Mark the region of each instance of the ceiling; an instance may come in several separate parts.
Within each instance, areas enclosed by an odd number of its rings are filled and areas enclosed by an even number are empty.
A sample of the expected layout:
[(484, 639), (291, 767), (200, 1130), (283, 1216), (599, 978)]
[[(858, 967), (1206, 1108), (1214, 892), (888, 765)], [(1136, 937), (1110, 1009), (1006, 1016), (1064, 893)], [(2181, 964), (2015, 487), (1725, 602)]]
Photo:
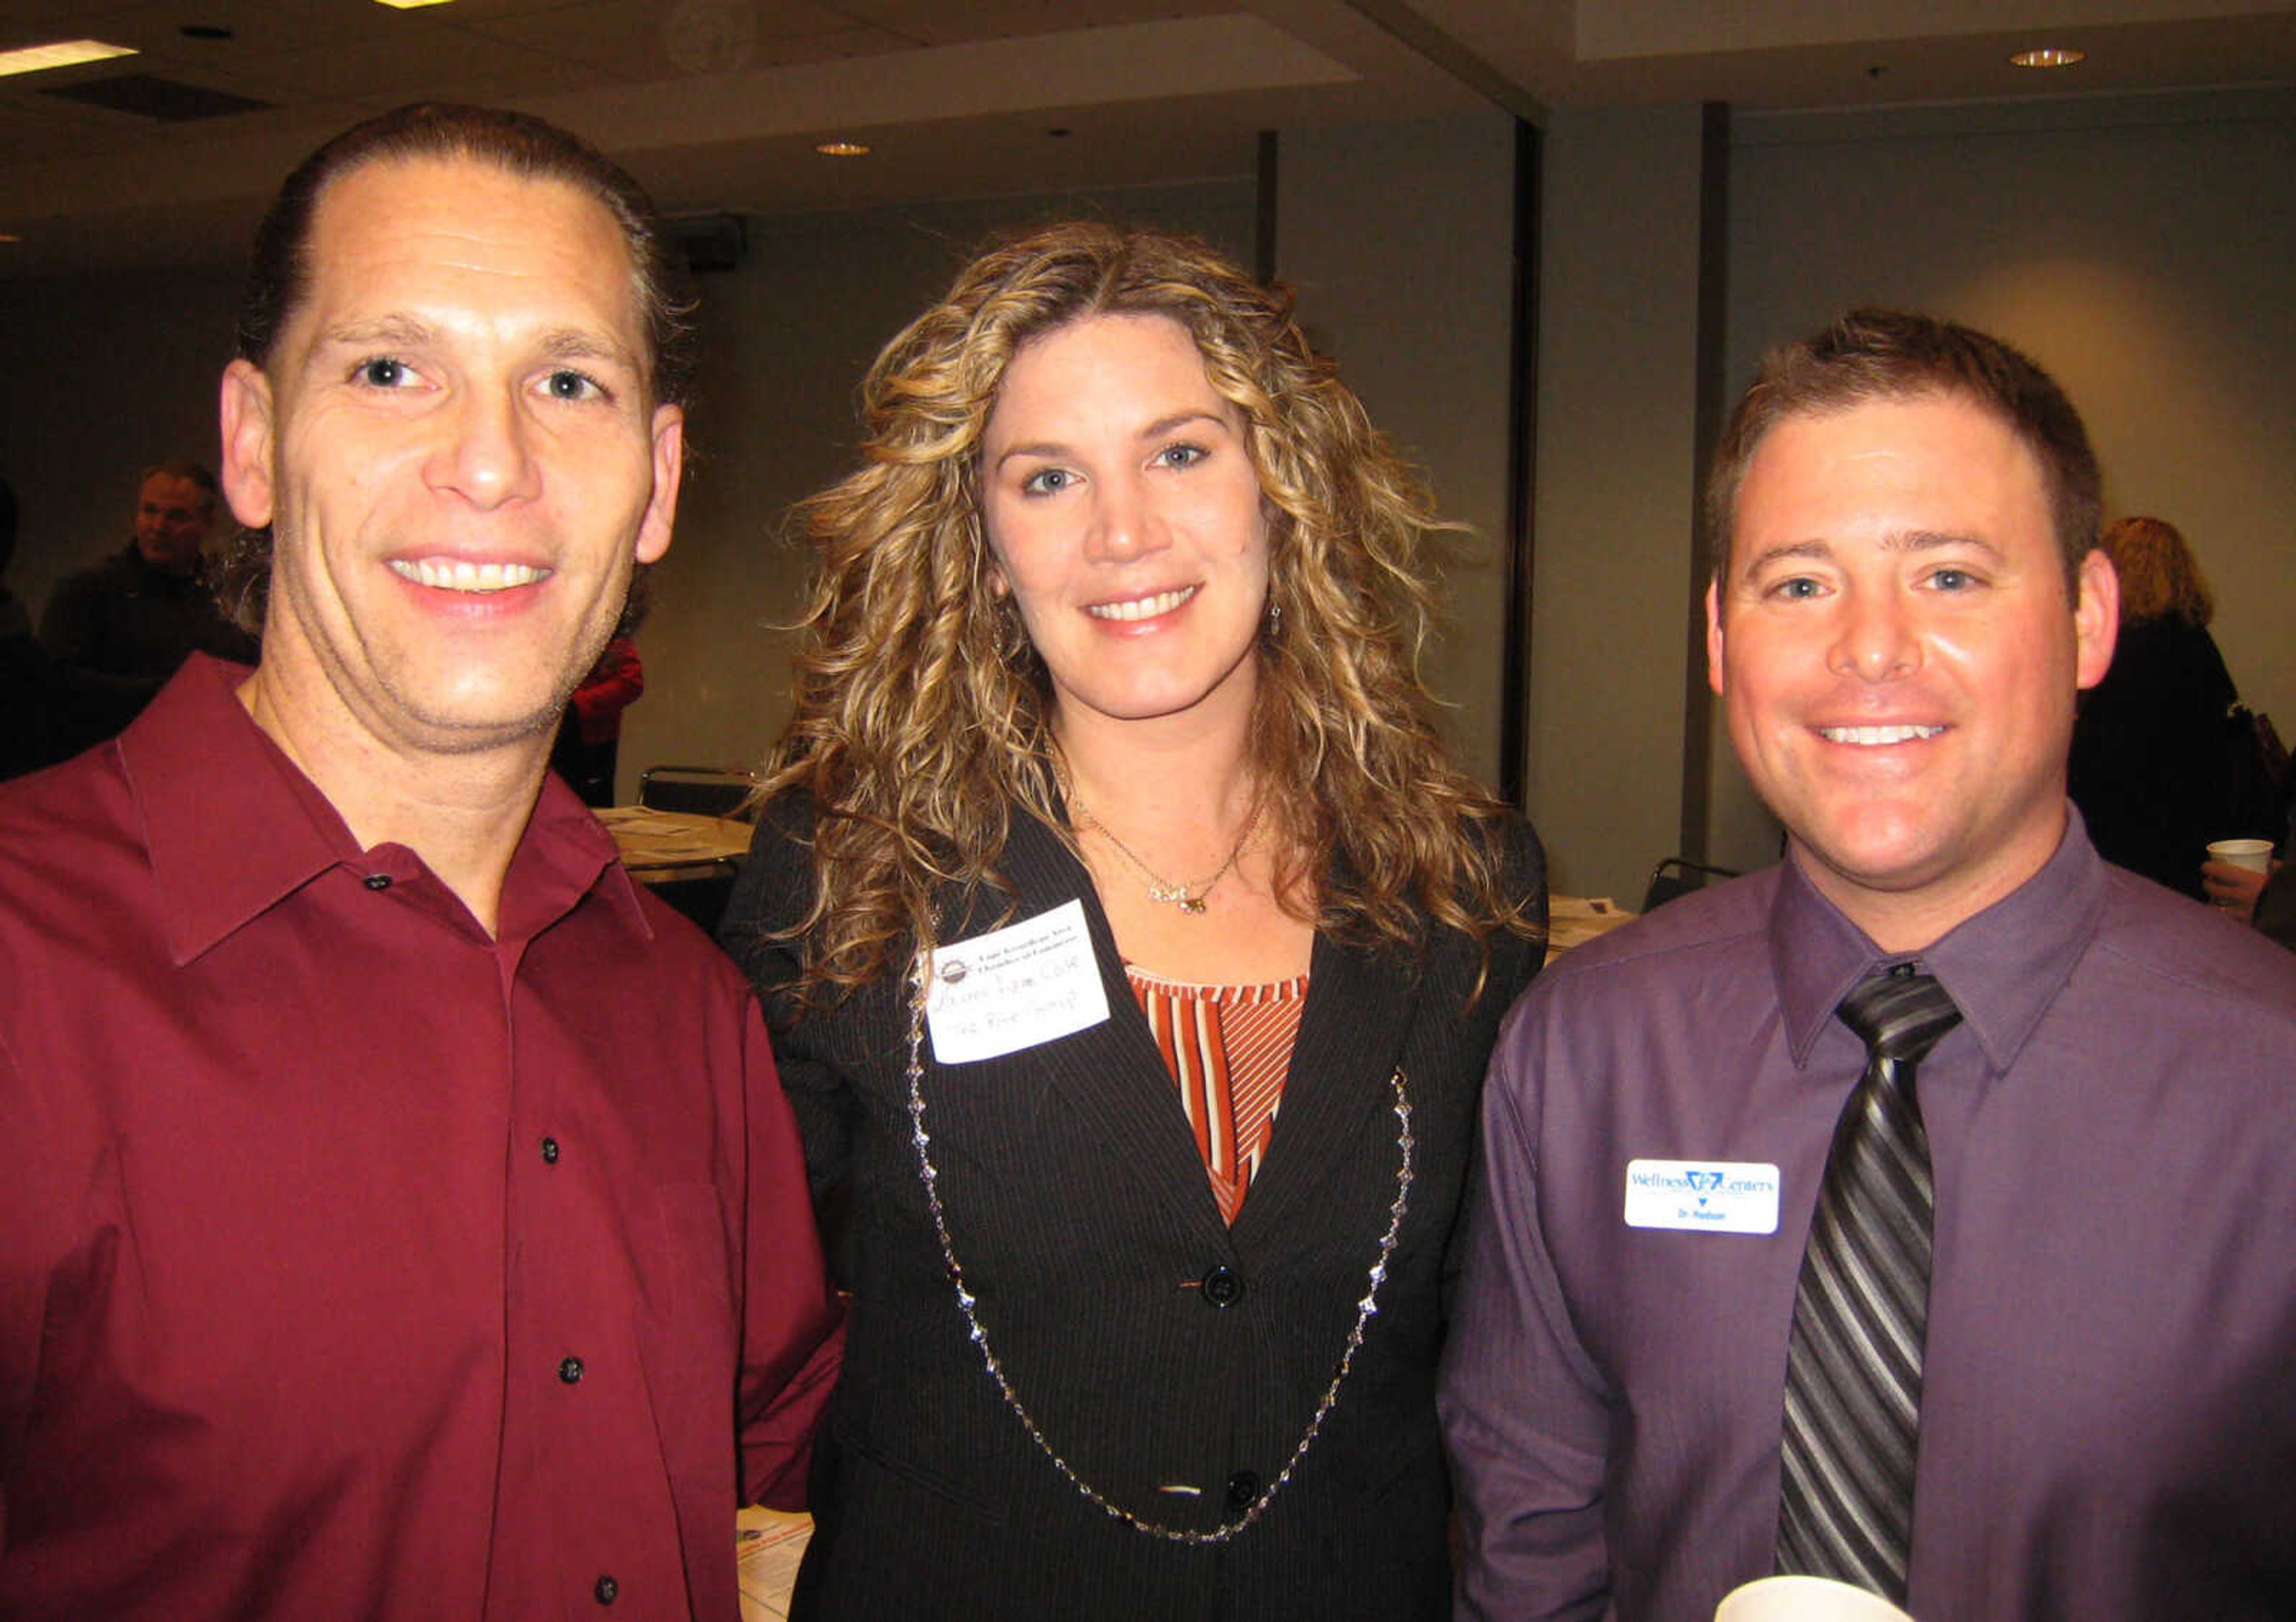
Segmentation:
[[(0, 81), (0, 276), (233, 259), (277, 179), (320, 138), (364, 115), (422, 96), (515, 104), (580, 131), (626, 161), (668, 211), (771, 215), (892, 202), (1248, 175), (1260, 129), (1505, 109), (1537, 121), (1562, 107), (1726, 101), (1742, 110), (1850, 107), (2296, 82), (2296, 7), (2234, 0), (471, 0), (403, 12), (365, 0), (0, 0), (0, 48), (85, 35), (137, 48), (141, 55)], [(2043, 73), (2010, 67), (2009, 53), (2036, 44), (2074, 44), (2090, 54), (2079, 67)], [(832, 135), (867, 142), (868, 158), (824, 159), (813, 144)], [(203, 97), (239, 109), (197, 119), (175, 103)]]

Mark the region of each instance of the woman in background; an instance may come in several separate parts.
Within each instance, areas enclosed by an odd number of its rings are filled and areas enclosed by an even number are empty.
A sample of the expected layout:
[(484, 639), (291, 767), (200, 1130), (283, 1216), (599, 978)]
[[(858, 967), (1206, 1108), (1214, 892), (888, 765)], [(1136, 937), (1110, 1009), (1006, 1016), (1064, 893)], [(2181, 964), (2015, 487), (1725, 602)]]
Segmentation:
[(797, 1614), (822, 1618), (1428, 1618), (1447, 1614), (1447, 1485), (1432, 1399), (1449, 1251), (1485, 1064), (1502, 1013), (1538, 967), (1545, 914), (1541, 858), (1531, 831), (1450, 765), (1416, 666), (1431, 606), (1432, 506), (1275, 298), (1196, 243), (1068, 225), (984, 255), (880, 357), (865, 386), (865, 465), (802, 509), (820, 558), (791, 722), (725, 935), (762, 992), (818, 1193), (842, 1192), (850, 1348), (813, 1481), (814, 1533)]
[(2229, 712), (2237, 691), (2208, 629), (2214, 600), (2182, 533), (2161, 519), (2124, 517), (2107, 528), (2100, 541), (2119, 575), (2121, 607), (2118, 643), (2105, 679), (2083, 696), (2072, 742), (2068, 789), (2099, 852), (2108, 860), (2199, 900), (2202, 898), (2202, 868), (2210, 842), (2258, 832), (2240, 826), (2231, 786)]

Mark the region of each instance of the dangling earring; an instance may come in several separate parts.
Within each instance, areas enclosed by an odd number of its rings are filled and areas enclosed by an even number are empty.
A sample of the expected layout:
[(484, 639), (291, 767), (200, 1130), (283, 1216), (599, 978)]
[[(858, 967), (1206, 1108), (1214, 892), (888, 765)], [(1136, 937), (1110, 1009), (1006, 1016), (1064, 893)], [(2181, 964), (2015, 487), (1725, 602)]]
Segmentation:
[(1273, 646), (1280, 639), (1282, 622), (1282, 609), (1280, 602), (1271, 591), (1267, 598), (1264, 621), (1265, 638), (1269, 645)]

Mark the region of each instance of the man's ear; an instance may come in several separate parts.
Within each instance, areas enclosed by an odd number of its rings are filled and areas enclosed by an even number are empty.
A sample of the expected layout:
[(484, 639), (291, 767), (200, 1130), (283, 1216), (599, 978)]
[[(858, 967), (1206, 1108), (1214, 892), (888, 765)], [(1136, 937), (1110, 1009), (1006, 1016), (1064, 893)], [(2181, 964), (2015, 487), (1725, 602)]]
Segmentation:
[(2077, 687), (2084, 690), (2095, 687), (2106, 674), (2115, 648), (2120, 618), (2120, 597), (2117, 574), (2107, 555), (2101, 549), (2092, 549), (2085, 556), (2077, 574), (2074, 609), (2077, 640)]
[(655, 409), (652, 421), (652, 493), (640, 523), (635, 545), (635, 560), (641, 564), (654, 564), (667, 553), (671, 542), (684, 465), (682, 408), (666, 403)]
[(1724, 633), (1721, 622), (1718, 580), (1710, 579), (1704, 599), (1706, 620), (1706, 646), (1710, 688), (1718, 696), (1724, 692), (1725, 648)]
[(259, 529), (272, 523), (276, 492), (274, 477), (274, 400), (269, 379), (259, 368), (245, 359), (234, 359), (223, 374), (219, 406), (222, 457), (221, 483), (234, 515), (246, 528)]

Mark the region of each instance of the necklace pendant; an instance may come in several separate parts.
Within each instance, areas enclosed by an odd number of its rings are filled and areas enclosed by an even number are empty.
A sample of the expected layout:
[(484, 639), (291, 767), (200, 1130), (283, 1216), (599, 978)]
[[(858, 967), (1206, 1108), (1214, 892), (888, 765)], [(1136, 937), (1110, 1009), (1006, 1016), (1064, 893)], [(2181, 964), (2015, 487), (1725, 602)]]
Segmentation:
[(1201, 897), (1183, 894), (1176, 902), (1183, 913), (1192, 916), (1201, 916), (1207, 911), (1206, 902)]
[(1160, 903), (1179, 905), (1185, 908), (1193, 898), (1187, 886), (1152, 884), (1147, 886), (1147, 894), (1151, 900)]

